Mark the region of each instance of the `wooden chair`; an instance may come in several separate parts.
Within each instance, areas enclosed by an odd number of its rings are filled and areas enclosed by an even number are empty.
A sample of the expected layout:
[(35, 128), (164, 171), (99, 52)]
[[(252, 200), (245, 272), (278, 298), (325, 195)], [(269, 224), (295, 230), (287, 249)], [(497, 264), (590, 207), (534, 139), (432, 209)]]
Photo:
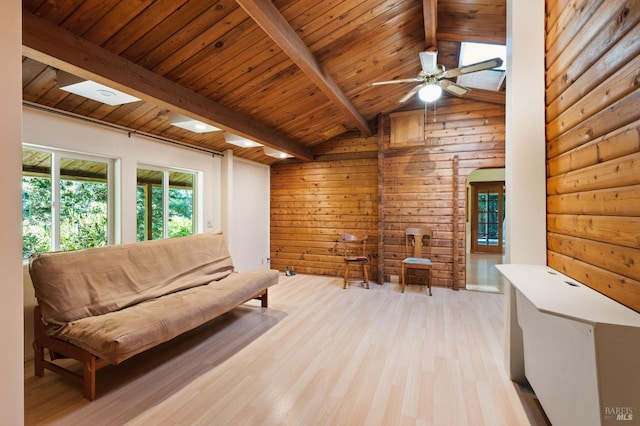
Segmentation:
[(432, 263), (430, 259), (431, 255), (431, 249), (433, 234), (431, 230), (420, 228), (407, 228), (405, 231), (405, 258), (402, 262), (401, 277), (402, 293), (405, 289), (405, 269), (418, 269), (427, 271), (428, 284), (427, 285), (430, 297), (432, 295), (431, 288), (431, 277)]
[(369, 289), (368, 278), (368, 265), (369, 259), (366, 253), (366, 243), (368, 238), (368, 234), (356, 235), (345, 233), (341, 236), (344, 249), (344, 256), (345, 268), (343, 289), (346, 289), (349, 282), (349, 269), (351, 264), (357, 264), (361, 265), (365, 288)]

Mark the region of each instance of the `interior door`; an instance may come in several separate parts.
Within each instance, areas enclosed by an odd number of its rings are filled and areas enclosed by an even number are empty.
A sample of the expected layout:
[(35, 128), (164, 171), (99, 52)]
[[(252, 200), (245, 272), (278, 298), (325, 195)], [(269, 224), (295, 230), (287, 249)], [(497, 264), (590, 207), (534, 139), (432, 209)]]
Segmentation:
[(472, 250), (475, 252), (502, 252), (503, 242), (503, 227), (505, 200), (504, 194), (505, 192), (504, 182), (478, 182), (471, 184), (473, 192), (472, 197), (471, 236)]

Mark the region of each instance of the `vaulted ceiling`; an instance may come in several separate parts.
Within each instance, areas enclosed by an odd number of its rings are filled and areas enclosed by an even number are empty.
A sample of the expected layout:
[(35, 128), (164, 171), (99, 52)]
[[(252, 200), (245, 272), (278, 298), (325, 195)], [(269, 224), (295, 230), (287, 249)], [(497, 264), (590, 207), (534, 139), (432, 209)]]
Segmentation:
[[(23, 0), (23, 98), (26, 105), (46, 107), (212, 151), (232, 149), (237, 156), (269, 164), (277, 160), (264, 154), (262, 148), (240, 148), (226, 143), (221, 132), (197, 134), (169, 125), (169, 112), (184, 114), (306, 160), (313, 160), (312, 147), (346, 132), (373, 133), (377, 116), (399, 108), (398, 100), (412, 87), (402, 84), (369, 87), (370, 82), (417, 76), (420, 69), (418, 52), (436, 47), (439, 61), (447, 68), (457, 67), (461, 41), (506, 43), (506, 0), (276, 0), (133, 0)], [(140, 102), (111, 106), (60, 90), (57, 80), (57, 69), (101, 83), (141, 98)], [(504, 93), (474, 90), (466, 97), (504, 103)]]

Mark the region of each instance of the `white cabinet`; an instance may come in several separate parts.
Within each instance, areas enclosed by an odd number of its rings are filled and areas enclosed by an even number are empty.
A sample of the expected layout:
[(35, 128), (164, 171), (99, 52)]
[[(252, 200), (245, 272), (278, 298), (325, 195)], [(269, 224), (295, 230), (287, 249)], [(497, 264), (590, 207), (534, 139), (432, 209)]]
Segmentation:
[(505, 300), (506, 315), (505, 334), (506, 368), (512, 379), (521, 379), (521, 367), (547, 415), (554, 426), (640, 424), (640, 314), (548, 267), (510, 264), (496, 266), (510, 283)]

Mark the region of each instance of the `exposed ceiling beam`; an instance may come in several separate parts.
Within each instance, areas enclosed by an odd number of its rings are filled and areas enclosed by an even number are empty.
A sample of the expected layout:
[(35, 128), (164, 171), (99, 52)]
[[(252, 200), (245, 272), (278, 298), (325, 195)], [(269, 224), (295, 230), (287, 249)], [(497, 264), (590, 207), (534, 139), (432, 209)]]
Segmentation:
[(425, 31), (425, 47), (429, 50), (437, 50), (437, 41), (436, 37), (437, 29), (437, 0), (423, 0), (424, 29)]
[(485, 90), (487, 89), (472, 88), (472, 90), (465, 95), (465, 98), (477, 101), (505, 105), (506, 101), (506, 93), (503, 91)]
[(346, 116), (349, 120), (367, 135), (371, 136), (372, 132), (367, 122), (334, 81), (325, 72), (311, 51), (276, 8), (271, 1), (255, 0), (235, 0), (267, 34), (291, 59), (325, 94)]
[(257, 141), (305, 160), (313, 160), (311, 149), (255, 120), (228, 109), (211, 100), (150, 71), (111, 52), (23, 10), (23, 32), (22, 37), (23, 55), (33, 59), (81, 77), (93, 80), (125, 92), (162, 107), (203, 121), (225, 130)]

